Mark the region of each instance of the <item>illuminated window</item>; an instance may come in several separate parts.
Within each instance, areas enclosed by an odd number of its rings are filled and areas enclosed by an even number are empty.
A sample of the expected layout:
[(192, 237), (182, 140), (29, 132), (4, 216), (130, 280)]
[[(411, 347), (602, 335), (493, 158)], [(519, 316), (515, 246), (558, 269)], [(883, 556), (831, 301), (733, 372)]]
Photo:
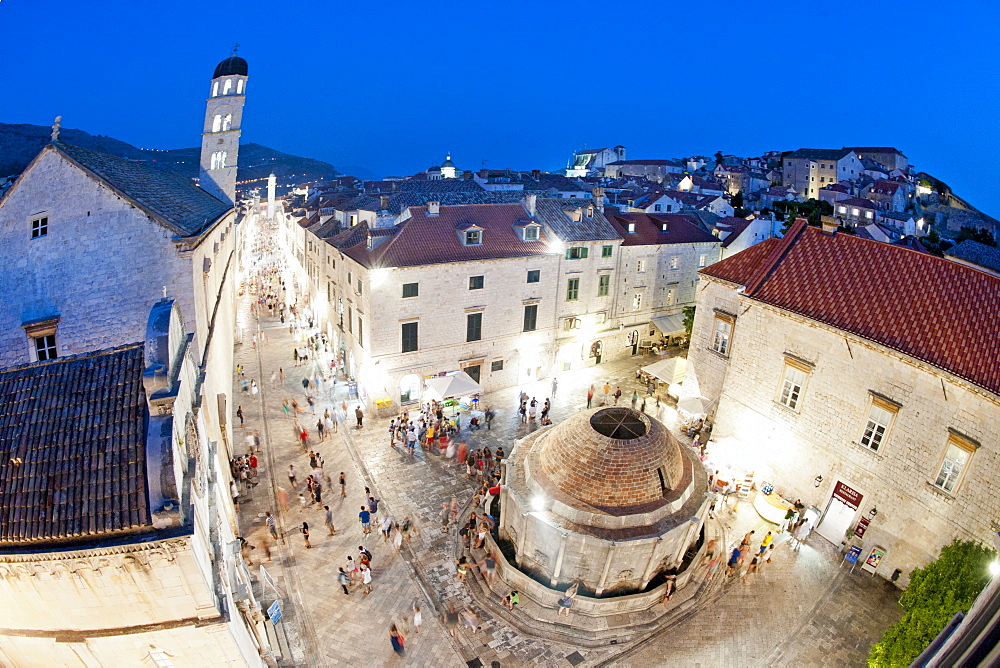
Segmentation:
[(679, 269), (679, 256), (674, 256), (670, 258), (669, 266), (670, 270), (675, 270)]
[(635, 223), (631, 222), (627, 224), (627, 232), (630, 233), (634, 233), (635, 231)]
[(712, 350), (725, 356), (728, 356), (733, 329), (735, 320), (731, 316), (720, 314), (715, 315), (713, 337), (711, 348)]
[(32, 220), (30, 232), (32, 239), (43, 237), (47, 235), (48, 222), (47, 217), (41, 217)]
[(705, 254), (700, 254), (699, 257), (698, 267), (701, 268), (705, 267), (707, 262), (707, 255)]
[(244, 91), (244, 80), (241, 79), (237, 81), (237, 91), (236, 89), (237, 94), (242, 94)]
[(579, 293), (579, 288), (580, 278), (572, 278), (568, 280), (566, 298), (567, 301), (574, 301), (578, 299)]
[(877, 452), (884, 441), (899, 407), (879, 397), (873, 396), (866, 425), (860, 442), (863, 446)]
[(812, 370), (809, 366), (797, 360), (786, 358), (782, 383), (779, 398), (780, 403), (792, 409), (797, 409), (800, 402), (801, 396), (808, 374)]
[(232, 80), (228, 78), (225, 82), (223, 91), (223, 95), (228, 95), (232, 89)]
[(222, 124), (222, 116), (218, 114), (214, 116), (212, 127), (212, 132), (217, 132), (221, 130)]
[(640, 310), (642, 302), (642, 293), (635, 293), (633, 296), (632, 311), (636, 311)]
[(668, 289), (666, 295), (666, 304), (670, 305), (674, 304), (674, 296), (675, 294), (673, 289)]
[(644, 272), (645, 270), (645, 260), (639, 259), (636, 264), (637, 272)]
[(935, 486), (949, 493), (954, 493), (959, 487), (965, 472), (968, 468), (969, 461), (977, 448), (977, 444), (972, 440), (954, 433), (950, 433), (945, 454), (934, 483)]

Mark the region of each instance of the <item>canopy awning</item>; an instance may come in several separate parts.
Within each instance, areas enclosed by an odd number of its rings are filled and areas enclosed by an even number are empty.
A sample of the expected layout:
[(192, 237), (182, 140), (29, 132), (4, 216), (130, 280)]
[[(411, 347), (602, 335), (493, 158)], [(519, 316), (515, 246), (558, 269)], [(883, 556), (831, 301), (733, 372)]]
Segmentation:
[(687, 368), (687, 362), (686, 358), (678, 357), (674, 357), (658, 361), (640, 369), (644, 372), (655, 377), (668, 384), (679, 383), (683, 381), (685, 377)]
[(469, 396), (482, 393), (484, 389), (464, 371), (460, 371), (452, 375), (434, 377), (426, 380), (428, 397), (439, 401), (447, 398)]
[(677, 313), (671, 315), (655, 318), (650, 321), (653, 325), (659, 329), (662, 334), (667, 335), (685, 331), (684, 322), (684, 313)]

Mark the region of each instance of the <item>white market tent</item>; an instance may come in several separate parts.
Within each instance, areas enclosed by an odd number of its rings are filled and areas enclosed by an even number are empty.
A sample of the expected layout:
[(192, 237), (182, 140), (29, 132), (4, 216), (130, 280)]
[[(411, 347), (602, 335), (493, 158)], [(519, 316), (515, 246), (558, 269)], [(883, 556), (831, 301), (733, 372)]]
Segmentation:
[(474, 380), (463, 370), (453, 375), (433, 377), (426, 380), (427, 389), (426, 397), (440, 401), (449, 398), (475, 395), (483, 392), (482, 386)]
[(687, 367), (687, 362), (686, 358), (678, 357), (674, 357), (658, 361), (641, 368), (642, 371), (657, 378), (666, 383), (670, 384), (682, 382), (685, 378)]

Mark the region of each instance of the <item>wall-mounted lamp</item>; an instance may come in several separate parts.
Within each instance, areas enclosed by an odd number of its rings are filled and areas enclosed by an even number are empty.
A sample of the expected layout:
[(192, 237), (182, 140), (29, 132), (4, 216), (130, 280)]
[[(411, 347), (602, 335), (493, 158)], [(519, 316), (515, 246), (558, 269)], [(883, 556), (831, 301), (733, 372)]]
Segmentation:
[(817, 475), (814, 479), (814, 487), (818, 488), (821, 484), (823, 481), (823, 476), (821, 475)]
[(868, 515), (870, 519), (874, 519), (878, 513), (878, 512), (875, 506), (870, 510)]

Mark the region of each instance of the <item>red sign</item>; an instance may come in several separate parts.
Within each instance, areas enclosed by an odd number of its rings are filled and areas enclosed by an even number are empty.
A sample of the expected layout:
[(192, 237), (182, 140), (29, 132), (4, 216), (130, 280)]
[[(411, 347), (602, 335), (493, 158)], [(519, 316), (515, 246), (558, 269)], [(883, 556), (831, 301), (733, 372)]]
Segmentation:
[(850, 507), (856, 510), (859, 506), (863, 495), (838, 480), (835, 486), (833, 493), (833, 497), (839, 500)]
[(863, 538), (864, 534), (870, 523), (869, 518), (861, 518), (855, 530), (854, 535), (859, 538)]

